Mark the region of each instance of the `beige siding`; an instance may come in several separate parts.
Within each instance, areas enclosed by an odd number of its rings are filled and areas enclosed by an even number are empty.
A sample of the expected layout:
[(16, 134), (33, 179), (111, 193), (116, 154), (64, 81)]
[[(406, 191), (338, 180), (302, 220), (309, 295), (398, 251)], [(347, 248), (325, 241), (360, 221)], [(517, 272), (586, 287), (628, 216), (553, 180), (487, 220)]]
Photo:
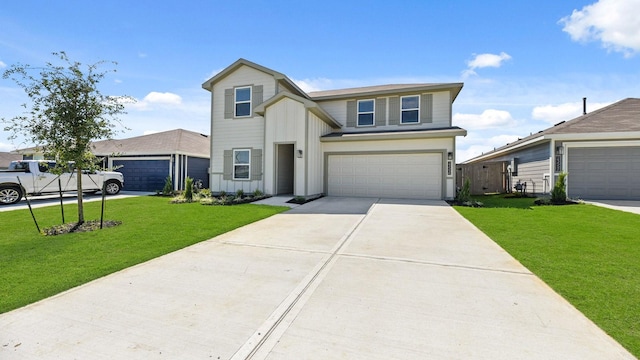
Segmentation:
[(529, 193), (542, 193), (550, 188), (548, 184), (545, 189), (544, 178), (544, 174), (549, 172), (549, 164), (548, 160), (541, 160), (524, 163), (517, 164), (517, 176), (512, 176), (512, 182), (514, 185), (519, 181), (522, 183), (527, 182), (526, 191)]
[[(347, 101), (355, 99), (323, 101), (318, 102), (321, 107), (339, 122), (344, 124), (343, 129), (353, 132), (361, 131), (382, 130), (396, 130), (403, 129), (407, 130), (437, 128), (447, 127), (451, 126), (451, 105), (450, 92), (446, 91), (442, 92), (428, 93), (433, 95), (433, 123), (405, 125), (394, 125), (358, 127), (347, 127)], [(388, 97), (361, 97), (365, 99), (375, 98), (377, 102), (381, 99), (387, 99), (387, 105), (385, 109), (384, 119), (389, 119), (389, 112)]]
[[(303, 104), (288, 98), (284, 98), (266, 109), (265, 143), (267, 144), (265, 151), (265, 187), (264, 192), (271, 194), (276, 194), (275, 188), (276, 176), (275, 172), (276, 166), (276, 157), (275, 150), (276, 144), (294, 144), (294, 153), (298, 150), (304, 150), (306, 145), (305, 134), (305, 116), (306, 110)], [(300, 158), (296, 156), (294, 163), (294, 195), (304, 195), (305, 184), (304, 180), (305, 158)]]
[(324, 162), (322, 150), (322, 143), (319, 141), (321, 136), (331, 133), (332, 131), (331, 127), (312, 113), (309, 113), (308, 124), (308, 140), (306, 153), (308, 153), (306, 157), (308, 162), (307, 169), (307, 195), (312, 195), (319, 194), (324, 192), (324, 185), (323, 181), (324, 177)]
[(441, 92), (433, 93), (433, 123), (427, 125), (434, 128), (451, 127), (451, 107), (450, 92)]
[(257, 189), (263, 190), (263, 180), (257, 181), (228, 181), (222, 179), (223, 165), (223, 151), (234, 148), (243, 148), (264, 149), (264, 119), (258, 115), (250, 118), (224, 119), (224, 90), (232, 87), (251, 85), (263, 85), (263, 98), (267, 99), (275, 95), (275, 79), (270, 75), (244, 65), (228, 76), (216, 83), (212, 92), (211, 161), (211, 190), (233, 192), (241, 189), (246, 192), (251, 192)]

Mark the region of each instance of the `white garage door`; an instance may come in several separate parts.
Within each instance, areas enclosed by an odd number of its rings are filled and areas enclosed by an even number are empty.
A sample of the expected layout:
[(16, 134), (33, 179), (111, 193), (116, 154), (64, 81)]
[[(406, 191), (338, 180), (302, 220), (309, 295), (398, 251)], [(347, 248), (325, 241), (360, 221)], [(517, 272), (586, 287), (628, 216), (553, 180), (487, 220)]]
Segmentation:
[(568, 178), (567, 185), (569, 197), (587, 199), (619, 199), (640, 200), (640, 147), (599, 147), (595, 148), (569, 148), (568, 153)]
[(328, 160), (328, 195), (333, 196), (376, 197), (426, 199), (442, 199), (442, 154), (419, 153), (421, 154), (378, 154), (356, 155), (329, 155)]

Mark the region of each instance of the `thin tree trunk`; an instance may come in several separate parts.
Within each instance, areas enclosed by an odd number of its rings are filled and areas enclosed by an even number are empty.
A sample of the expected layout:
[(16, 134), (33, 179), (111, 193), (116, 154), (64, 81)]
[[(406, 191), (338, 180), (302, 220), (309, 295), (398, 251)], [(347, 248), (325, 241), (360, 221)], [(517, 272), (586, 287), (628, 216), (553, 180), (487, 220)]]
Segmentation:
[(83, 196), (82, 187), (82, 170), (79, 166), (76, 170), (77, 174), (77, 191), (78, 213), (78, 224), (83, 224), (84, 222)]

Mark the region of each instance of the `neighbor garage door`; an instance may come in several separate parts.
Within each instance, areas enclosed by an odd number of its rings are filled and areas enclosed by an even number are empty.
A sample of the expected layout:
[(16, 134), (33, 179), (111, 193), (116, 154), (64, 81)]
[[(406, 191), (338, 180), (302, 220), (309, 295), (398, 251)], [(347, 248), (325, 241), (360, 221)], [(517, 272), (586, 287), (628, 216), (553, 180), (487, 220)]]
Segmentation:
[(621, 199), (640, 200), (640, 147), (600, 147), (596, 148), (568, 148), (568, 178), (567, 185), (569, 197), (585, 199)]
[(328, 195), (333, 196), (378, 197), (428, 199), (442, 199), (442, 155), (430, 153), (413, 153), (409, 154), (329, 155), (328, 160)]
[(125, 183), (124, 190), (135, 191), (148, 191), (153, 192), (162, 190), (164, 186), (165, 180), (170, 173), (169, 168), (170, 164), (170, 160), (128, 160), (114, 159), (113, 162), (114, 167), (118, 167), (116, 171), (123, 173)]

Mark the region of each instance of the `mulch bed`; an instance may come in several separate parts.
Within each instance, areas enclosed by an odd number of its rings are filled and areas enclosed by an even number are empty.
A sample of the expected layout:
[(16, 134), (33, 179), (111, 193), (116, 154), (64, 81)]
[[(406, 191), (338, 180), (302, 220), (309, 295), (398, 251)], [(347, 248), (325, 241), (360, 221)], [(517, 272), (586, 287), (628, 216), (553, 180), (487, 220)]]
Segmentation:
[[(47, 236), (51, 236), (65, 234), (70, 233), (83, 232), (87, 232), (101, 229), (100, 228), (100, 220), (92, 220), (90, 221), (86, 221), (81, 224), (76, 223), (78, 222), (64, 224), (44, 229), (43, 234)], [(122, 221), (106, 220), (103, 223), (103, 228), (114, 227), (122, 224)]]

